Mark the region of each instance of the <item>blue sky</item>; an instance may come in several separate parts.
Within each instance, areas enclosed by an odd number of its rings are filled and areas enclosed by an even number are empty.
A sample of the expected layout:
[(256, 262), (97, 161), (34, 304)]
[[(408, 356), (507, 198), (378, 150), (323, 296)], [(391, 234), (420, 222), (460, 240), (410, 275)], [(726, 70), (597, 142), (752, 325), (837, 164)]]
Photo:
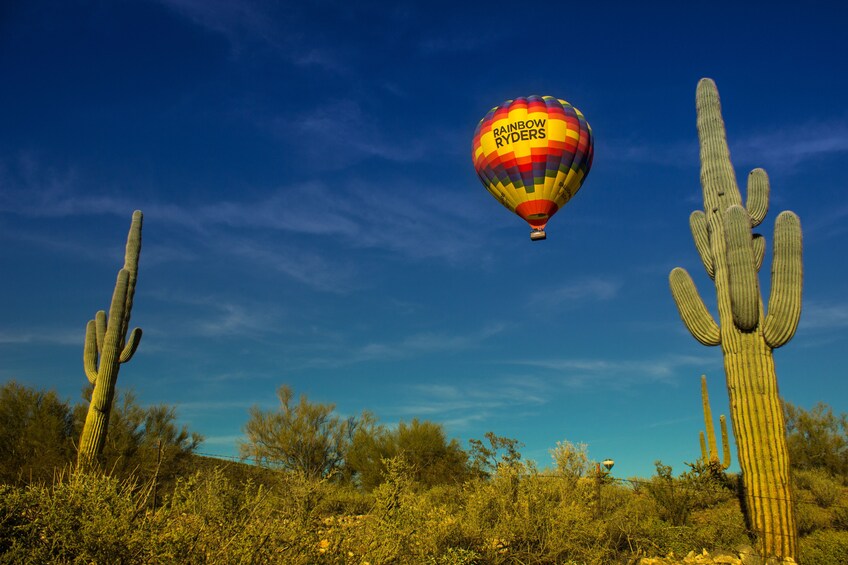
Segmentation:
[[(728, 413), (720, 350), (699, 345), (682, 326), (668, 288), (667, 275), (675, 265), (688, 268), (706, 301), (714, 306), (714, 288), (701, 267), (688, 227), (689, 212), (701, 206), (693, 92), (700, 77), (715, 78), (721, 95), (734, 165), (741, 179), (755, 166), (766, 167), (772, 181), (771, 209), (761, 229), (770, 245), (774, 218), (784, 208), (800, 214), (804, 234), (805, 304), (796, 338), (775, 354), (781, 394), (805, 408), (824, 400), (839, 412), (848, 411), (848, 265), (848, 167), (844, 8), (829, 2), (797, 12), (795, 4), (578, 3), (290, 2), (166, 0), (113, 2), (10, 2), (0, 8), (0, 376), (48, 389), (76, 402), (85, 381), (81, 361), (85, 322), (108, 305), (133, 209), (145, 211), (142, 255), (132, 323), (145, 331), (137, 356), (120, 370), (119, 388), (133, 388), (141, 402), (176, 404), (181, 421), (206, 437), (201, 452), (233, 456), (251, 405), (274, 408), (276, 387), (285, 383), (348, 416), (368, 409), (387, 425), (416, 417), (441, 422), (462, 444), (489, 431), (524, 441), (524, 456), (549, 465), (548, 451), (560, 440), (588, 443), (593, 459), (614, 458), (616, 476), (650, 475), (657, 458), (681, 471), (699, 455), (698, 433), (703, 427), (698, 376), (708, 374), (714, 414)], [(568, 100), (586, 115), (595, 135), (595, 161), (581, 192), (548, 224), (548, 241), (531, 244), (526, 224), (496, 203), (480, 184), (471, 164), (471, 139), (477, 123), (491, 107), (513, 97), (547, 93)], [(762, 268), (761, 282), (767, 297), (769, 268)]]

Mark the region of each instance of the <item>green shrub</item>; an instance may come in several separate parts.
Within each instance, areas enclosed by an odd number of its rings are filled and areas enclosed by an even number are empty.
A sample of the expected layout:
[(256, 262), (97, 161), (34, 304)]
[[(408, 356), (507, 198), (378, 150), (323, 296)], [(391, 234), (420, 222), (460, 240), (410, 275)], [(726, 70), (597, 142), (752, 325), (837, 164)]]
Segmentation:
[(134, 484), (98, 473), (74, 473), (60, 477), (52, 487), (38, 484), (17, 488), (5, 487), (0, 503), (3, 524), (0, 542), (3, 562), (21, 564), (66, 563), (141, 563), (151, 542), (150, 522), (144, 508), (144, 500), (139, 498)]
[(829, 530), (821, 530), (800, 539), (800, 556), (799, 563), (806, 565), (832, 565), (848, 563), (848, 532)]
[(793, 473), (797, 511), (797, 522), (800, 534), (804, 535), (820, 530), (832, 528), (844, 529), (848, 524), (848, 491), (841, 485), (841, 481), (830, 474), (827, 470), (820, 468), (797, 470)]

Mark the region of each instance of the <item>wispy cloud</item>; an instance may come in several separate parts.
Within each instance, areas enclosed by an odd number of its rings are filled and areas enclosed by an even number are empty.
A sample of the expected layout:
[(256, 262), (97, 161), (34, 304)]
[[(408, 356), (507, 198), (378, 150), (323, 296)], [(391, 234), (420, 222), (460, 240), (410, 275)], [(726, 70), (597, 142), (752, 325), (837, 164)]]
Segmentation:
[(175, 404), (181, 416), (185, 417), (191, 415), (225, 411), (237, 410), (245, 412), (256, 403), (246, 400), (229, 400), (225, 401), (203, 401), (181, 402)]
[(616, 360), (581, 358), (554, 358), (534, 360), (512, 360), (512, 364), (548, 371), (564, 385), (576, 388), (596, 387), (622, 389), (641, 383), (650, 382), (660, 382), (673, 383), (680, 371), (695, 366), (700, 372), (705, 367), (713, 366), (718, 362), (716, 357), (696, 356), (667, 355), (658, 359), (638, 360)]
[[(175, 233), (173, 248), (157, 247), (155, 257), (161, 262), (171, 258), (184, 260), (198, 255), (197, 250), (212, 247), (261, 263), (317, 289), (344, 292), (355, 287), (353, 265), (341, 264), (308, 246), (272, 239), (273, 232), (329, 238), (340, 248), (378, 248), (416, 259), (439, 259), (457, 263), (471, 257), (486, 260), (479, 252), (485, 242), (485, 226), (475, 214), (465, 212), (474, 208), (469, 196), (461, 192), (441, 191), (437, 193), (408, 179), (380, 185), (372, 185), (356, 179), (346, 181), (332, 188), (315, 181), (273, 188), (252, 199), (177, 203), (157, 201), (140, 202), (131, 200), (123, 193), (83, 191), (77, 174), (59, 174), (30, 159), (0, 162), (0, 211), (32, 218), (64, 218), (108, 215), (125, 218), (136, 207), (142, 208), (148, 221), (167, 225)], [(38, 233), (15, 232), (11, 237), (85, 256), (91, 252), (72, 238), (39, 238)]]
[(19, 345), (29, 344), (36, 345), (49, 345), (47, 344), (81, 346), (84, 335), (84, 327), (72, 329), (28, 329), (6, 330), (0, 329), (0, 344)]
[(597, 277), (587, 277), (565, 283), (534, 294), (530, 299), (530, 306), (537, 306), (544, 305), (548, 308), (578, 304), (588, 301), (606, 301), (616, 297), (622, 284), (616, 280)]
[(507, 412), (516, 415), (524, 411), (532, 411), (549, 402), (550, 397), (548, 385), (530, 377), (489, 379), (484, 382), (465, 382), (461, 385), (449, 385), (438, 383), (417, 384), (410, 387), (406, 399), (400, 401), (389, 411), (402, 419), (421, 418), (436, 420), (442, 423), (454, 432), (460, 431), (476, 423), (492, 419)]
[(165, 323), (157, 324), (159, 336), (177, 335), (181, 337), (201, 336), (206, 337), (221, 337), (236, 336), (256, 338), (278, 332), (281, 325), (282, 314), (278, 304), (252, 301), (242, 295), (197, 295), (170, 291), (166, 293), (154, 291), (146, 292), (146, 296), (171, 306), (163, 311), (170, 313), (188, 309), (192, 316), (182, 316), (175, 312)]
[(502, 324), (493, 324), (481, 328), (474, 332), (462, 334), (451, 334), (440, 332), (425, 332), (413, 334), (399, 340), (388, 342), (372, 342), (353, 347), (335, 346), (332, 354), (316, 355), (304, 361), (299, 368), (335, 368), (373, 361), (390, 361), (437, 353), (458, 352), (476, 348), (491, 337), (502, 332), (506, 326)]
[(840, 119), (829, 122), (816, 122), (788, 125), (766, 132), (743, 137), (737, 141), (730, 140), (732, 156), (735, 161), (753, 166), (760, 166), (775, 170), (791, 170), (818, 158), (848, 153), (848, 123)]
[[(213, 447), (220, 446), (224, 446), (229, 447), (237, 445), (237, 443), (246, 439), (246, 437), (242, 434), (234, 434), (230, 435), (220, 435), (204, 437), (203, 444), (205, 446)], [(223, 454), (213, 453), (209, 453), (209, 455), (216, 456), (220, 456)], [(200, 451), (208, 451), (208, 449), (202, 447)], [(227, 456), (227, 453), (222, 455)]]
[(260, 3), (247, 0), (236, 2), (225, 0), (158, 0), (164, 5), (201, 27), (215, 33), (223, 35), (237, 51), (245, 41), (260, 41), (279, 46), (279, 34), (271, 17)]
[[(728, 140), (732, 159), (735, 165), (754, 167), (763, 167), (773, 170), (794, 170), (814, 159), (848, 153), (848, 123), (841, 119), (836, 119), (829, 122), (825, 121), (782, 125), (769, 131), (732, 135)], [(665, 167), (678, 165), (689, 167), (699, 164), (699, 152), (697, 138), (693, 135), (691, 140), (680, 141), (656, 142), (634, 137), (597, 140), (598, 154), (602, 154), (609, 160), (650, 164), (660, 164)]]
[(236, 2), (225, 0), (158, 0), (162, 4), (200, 28), (224, 38), (229, 46), (231, 56), (238, 58), (254, 46), (273, 53), (280, 59), (301, 67), (317, 68), (342, 76), (350, 76), (350, 71), (340, 51), (329, 42), (323, 44), (315, 39), (321, 32), (314, 19), (299, 13), (299, 7), (291, 3), (280, 4), (261, 0), (240, 0)]
[(419, 135), (401, 135), (385, 126), (384, 120), (367, 112), (359, 101), (352, 98), (325, 101), (310, 109), (300, 109), (299, 114), (270, 116), (256, 114), (252, 116), (257, 126), (266, 129), (283, 141), (297, 140), (290, 150), (300, 152), (308, 162), (318, 165), (323, 169), (338, 170), (370, 158), (375, 158), (392, 162), (407, 163), (419, 161), (426, 156), (429, 144)]
[(805, 330), (820, 330), (844, 328), (848, 328), (848, 303), (836, 301), (832, 303), (827, 303), (815, 301), (808, 301), (803, 307), (801, 319), (799, 323), (799, 327)]

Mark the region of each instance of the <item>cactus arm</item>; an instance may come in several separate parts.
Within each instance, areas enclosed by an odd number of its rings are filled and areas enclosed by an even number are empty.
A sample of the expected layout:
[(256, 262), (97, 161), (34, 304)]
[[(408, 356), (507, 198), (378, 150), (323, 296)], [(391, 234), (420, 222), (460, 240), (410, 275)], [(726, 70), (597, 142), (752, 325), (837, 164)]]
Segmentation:
[(143, 213), (137, 209), (133, 214), (125, 251), (125, 258), (124, 269), (128, 271), (128, 284), (124, 310), (126, 314), (123, 320), (123, 324), (121, 328), (121, 335), (126, 336), (129, 327), (130, 317), (133, 302), (138, 270), (138, 264), (141, 247), (141, 234), (143, 222)]
[(701, 162), (701, 181), (703, 189), (705, 211), (723, 210), (732, 205), (741, 205), (741, 199), (730, 157), (717, 87), (713, 81), (705, 78), (699, 81), (696, 94), (697, 120)]
[(716, 457), (717, 451), (716, 439), (713, 424), (712, 416), (707, 387), (706, 376), (702, 374), (701, 379), (701, 387), (702, 405), (704, 417), (705, 427), (707, 437), (708, 457), (705, 462), (710, 463)]
[(760, 225), (768, 212), (769, 202), (769, 191), (770, 193), (769, 180), (767, 174), (762, 168), (756, 168), (750, 172), (748, 178), (746, 208), (751, 218), (752, 228)]
[(705, 306), (690, 276), (686, 270), (678, 267), (673, 269), (669, 277), (671, 291), (681, 317), (688, 330), (700, 343), (710, 346), (718, 345), (721, 341), (721, 337), (719, 327)]
[(728, 208), (725, 213), (725, 239), (727, 251), (727, 263), (729, 283), (729, 292), (734, 325), (741, 330), (747, 332), (755, 329), (759, 321), (760, 297), (750, 227), (750, 219), (746, 210), (740, 206), (735, 205)]
[(752, 237), (752, 242), (755, 265), (756, 270), (758, 273), (762, 266), (764, 258), (766, 245), (765, 238), (759, 234), (754, 234)]
[(705, 464), (707, 464), (709, 460), (705, 439), (704, 432), (700, 430), (699, 435), (699, 440), (702, 457), (701, 455), (701, 461)]
[(134, 354), (140, 342), (142, 335), (142, 331), (139, 327), (132, 330), (132, 331), (127, 341), (126, 345), (122, 351), (119, 358), (119, 362), (122, 363), (128, 362)]
[(763, 330), (765, 340), (773, 349), (782, 346), (792, 338), (797, 328), (801, 311), (802, 277), (802, 236), (799, 218), (793, 212), (785, 211), (780, 214), (775, 223), (771, 290), (768, 305), (768, 313), (765, 319)]
[(107, 323), (106, 312), (100, 309), (95, 316), (96, 338), (96, 343), (98, 352), (102, 351), (106, 333)]
[(712, 280), (714, 277), (714, 263), (709, 241), (708, 223), (705, 215), (701, 210), (696, 210), (690, 216), (690, 227), (693, 237), (695, 245), (706, 271)]
[(722, 468), (726, 470), (730, 466), (731, 458), (728, 435), (726, 420), (725, 416), (721, 414), (720, 419), (721, 434), (723, 449), (723, 453)]
[(90, 320), (87, 324), (86, 329), (83, 360), (85, 373), (87, 378), (92, 385), (96, 384), (97, 376), (97, 357), (98, 353), (96, 335), (96, 321)]

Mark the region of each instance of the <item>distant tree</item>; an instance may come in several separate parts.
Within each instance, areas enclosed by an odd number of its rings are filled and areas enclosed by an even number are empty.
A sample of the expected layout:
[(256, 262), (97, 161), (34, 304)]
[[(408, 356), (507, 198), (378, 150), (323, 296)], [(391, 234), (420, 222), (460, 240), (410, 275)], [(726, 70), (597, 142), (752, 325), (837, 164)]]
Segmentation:
[[(135, 394), (131, 389), (120, 393), (113, 404), (108, 430), (101, 459), (105, 470), (121, 477), (133, 477), (143, 481), (154, 478), (167, 486), (179, 475), (187, 471), (185, 464), (203, 440), (202, 436), (176, 424), (177, 416), (175, 407), (162, 404), (143, 407), (138, 404)], [(89, 385), (83, 391), (84, 402), (74, 408), (75, 423), (78, 429), (83, 427), (93, 387)]]
[(344, 467), (346, 480), (354, 483), (364, 490), (370, 491), (380, 485), (384, 480), (386, 469), (385, 461), (394, 457), (397, 453), (391, 431), (382, 424), (378, 424), (375, 417), (369, 413), (364, 413), (354, 433), (347, 453)]
[(338, 474), (339, 475), (358, 423), (354, 417), (344, 419), (334, 414), (335, 404), (310, 403), (306, 395), (302, 395), (296, 404), (293, 399), (294, 393), (289, 386), (283, 385), (277, 391), (280, 402), (279, 409), (266, 411), (255, 406), (250, 409), (250, 417), (244, 428), (247, 440), (238, 444), (242, 459), (252, 459), (257, 463), (265, 466), (299, 472), (310, 478), (323, 478)]
[(471, 460), (470, 465), (473, 472), (479, 476), (488, 477), (494, 474), (500, 465), (512, 466), (521, 461), (521, 455), (519, 449), (524, 446), (519, 440), (498, 436), (491, 431), (484, 434), (484, 440), (474, 439), (469, 439)]
[(580, 478), (588, 476), (592, 473), (592, 462), (588, 456), (588, 445), (584, 443), (575, 444), (569, 441), (566, 440), (557, 442), (556, 447), (550, 450), (551, 455), (555, 465), (556, 471), (559, 475), (571, 481), (575, 481)]
[[(0, 387), (0, 482), (11, 483), (52, 482), (56, 472), (74, 461), (76, 453), (75, 441), (84, 423), (92, 390), (91, 384), (82, 390), (84, 401), (73, 406), (59, 399), (54, 391), (45, 392), (10, 381)], [(173, 483), (177, 475), (187, 472), (190, 458), (203, 439), (199, 434), (189, 432), (186, 426), (178, 427), (175, 407), (164, 405), (141, 407), (131, 390), (118, 395), (111, 414), (109, 429), (101, 458), (106, 471), (121, 478), (133, 477), (140, 482), (146, 482), (155, 476), (161, 491)]]
[(388, 461), (402, 459), (411, 479), (420, 487), (427, 488), (442, 484), (450, 484), (463, 481), (468, 475), (468, 456), (456, 439), (448, 440), (442, 424), (414, 419), (410, 423), (400, 422), (395, 429), (391, 429), (372, 421), (358, 429), (354, 437), (347, 459), (347, 467), (353, 479), (362, 489), (371, 491), (386, 480), (389, 470)]
[(458, 483), (464, 481), (467, 475), (467, 467), (468, 455), (455, 438), (448, 441), (442, 424), (414, 419), (410, 423), (400, 422), (393, 434), (397, 453), (405, 458), (412, 468), (412, 476), (419, 485), (428, 488), (436, 485)]
[(68, 403), (60, 399), (54, 391), (45, 392), (21, 385), (13, 380), (0, 386), (0, 483), (14, 484), (52, 481), (56, 472), (73, 461), (75, 451), (72, 440), (74, 434), (72, 413)]
[(783, 404), (786, 421), (787, 439), (791, 466), (796, 469), (824, 469), (836, 476), (841, 477), (843, 481), (848, 481), (848, 414), (844, 413), (837, 417), (830, 406), (821, 402), (808, 411), (784, 401)]

